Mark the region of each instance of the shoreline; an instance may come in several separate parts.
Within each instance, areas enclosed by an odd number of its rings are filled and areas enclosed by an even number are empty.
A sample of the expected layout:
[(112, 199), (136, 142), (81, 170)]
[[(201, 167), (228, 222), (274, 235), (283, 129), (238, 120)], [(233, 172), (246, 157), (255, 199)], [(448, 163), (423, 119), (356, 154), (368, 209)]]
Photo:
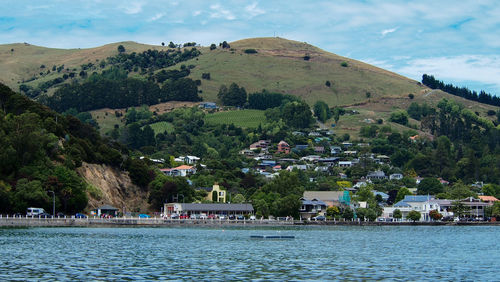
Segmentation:
[(0, 220), (0, 227), (177, 227), (181, 226), (196, 227), (230, 226), (243, 227), (261, 227), (320, 226), (493, 226), (497, 225), (500, 226), (500, 222), (369, 222), (347, 221), (318, 221), (292, 220), (288, 221), (268, 220), (228, 220), (206, 219), (173, 219), (151, 218), (114, 218), (110, 219), (92, 218), (83, 219), (77, 218), (10, 218), (2, 217)]

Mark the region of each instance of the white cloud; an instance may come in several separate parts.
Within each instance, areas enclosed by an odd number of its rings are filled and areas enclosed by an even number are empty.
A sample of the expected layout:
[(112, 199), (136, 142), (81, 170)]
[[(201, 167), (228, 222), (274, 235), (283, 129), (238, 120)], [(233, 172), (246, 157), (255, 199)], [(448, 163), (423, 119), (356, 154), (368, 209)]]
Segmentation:
[(135, 2), (133, 2), (125, 3), (123, 7), (122, 5), (122, 8), (126, 14), (136, 14), (141, 12), (144, 4), (145, 3), (133, 1)]
[(259, 15), (264, 14), (265, 12), (264, 10), (257, 7), (258, 2), (255, 2), (245, 7), (245, 10), (250, 17), (251, 18), (252, 18)]
[(391, 29), (386, 29), (381, 32), (382, 37), (385, 37), (386, 35), (394, 32), (397, 31), (398, 28), (393, 28)]
[(500, 56), (496, 55), (487, 56), (485, 55), (459, 55), (461, 56), (436, 57), (410, 60), (406, 66), (397, 69), (398, 72), (411, 77), (420, 81), (421, 76), (425, 73), (434, 75), (438, 79), (442, 80), (463, 81), (467, 81), (478, 82), (482, 84), (493, 85), (496, 89), (500, 89)]
[(220, 4), (213, 4), (215, 5), (211, 5), (210, 8), (213, 11), (210, 13), (210, 17), (213, 18), (223, 18), (227, 20), (235, 20), (236, 18), (231, 11), (228, 10), (223, 8)]
[(196, 17), (197, 16), (201, 14), (201, 11), (197, 10), (198, 11), (195, 11), (191, 14)]
[(150, 22), (158, 20), (165, 16), (165, 14), (163, 13), (157, 13), (157, 14), (149, 19), (147, 20)]

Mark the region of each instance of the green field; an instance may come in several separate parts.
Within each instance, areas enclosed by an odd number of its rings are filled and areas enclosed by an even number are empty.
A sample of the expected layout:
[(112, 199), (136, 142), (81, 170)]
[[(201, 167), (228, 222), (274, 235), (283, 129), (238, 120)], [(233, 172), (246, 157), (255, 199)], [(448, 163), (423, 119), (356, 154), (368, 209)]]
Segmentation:
[(174, 131), (174, 127), (173, 124), (165, 121), (160, 121), (162, 122), (157, 122), (149, 125), (154, 130), (155, 134), (156, 135), (160, 133), (164, 133), (166, 131), (167, 133), (171, 133)]
[(264, 111), (258, 110), (237, 110), (233, 111), (228, 111), (205, 115), (205, 122), (212, 124), (233, 124), (236, 126), (247, 128), (254, 128), (259, 126), (259, 124), (264, 124), (266, 121), (264, 114)]

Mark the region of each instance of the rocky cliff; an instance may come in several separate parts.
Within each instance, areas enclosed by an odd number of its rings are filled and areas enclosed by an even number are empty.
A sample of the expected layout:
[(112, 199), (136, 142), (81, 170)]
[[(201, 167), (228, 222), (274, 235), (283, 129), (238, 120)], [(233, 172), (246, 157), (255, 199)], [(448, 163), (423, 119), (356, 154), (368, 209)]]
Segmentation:
[(87, 209), (92, 210), (102, 205), (108, 204), (120, 209), (120, 212), (137, 212), (146, 213), (149, 207), (147, 200), (147, 193), (137, 186), (133, 184), (127, 172), (105, 165), (83, 163), (81, 167), (77, 169), (77, 173), (83, 178), (92, 186), (88, 190), (89, 201)]

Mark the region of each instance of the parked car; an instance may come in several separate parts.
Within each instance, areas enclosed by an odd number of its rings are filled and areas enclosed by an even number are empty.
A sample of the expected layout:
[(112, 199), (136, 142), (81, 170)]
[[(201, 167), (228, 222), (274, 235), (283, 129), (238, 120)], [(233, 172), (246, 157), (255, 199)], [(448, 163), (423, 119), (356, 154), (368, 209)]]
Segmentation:
[(48, 213), (44, 212), (46, 213), (39, 214), (38, 217), (43, 218), (52, 218), (52, 215)]
[(246, 218), (242, 215), (238, 215), (237, 218), (239, 220), (243, 220)]
[(26, 216), (33, 216), (35, 217), (47, 212), (42, 208), (29, 207), (26, 212)]
[(253, 215), (248, 218), (251, 220), (256, 220), (256, 216)]
[(225, 215), (219, 215), (219, 219), (222, 220), (228, 219), (227, 218), (227, 216)]
[(206, 217), (209, 219), (215, 219), (216, 217), (216, 215), (215, 214), (211, 214)]
[(75, 216), (75, 218), (87, 218), (88, 216), (84, 214), (80, 213), (76, 213)]
[(56, 215), (56, 217), (60, 218), (64, 218), (66, 215), (64, 213), (60, 212), (59, 211)]
[(190, 217), (186, 214), (182, 214), (178, 217), (181, 219), (187, 219)]
[(316, 221), (325, 221), (326, 219), (326, 217), (321, 215), (311, 218)]
[(190, 217), (190, 219), (199, 219), (199, 215), (195, 214), (191, 214)]
[(139, 214), (139, 216), (137, 217), (142, 218), (150, 218), (150, 216), (146, 214)]
[(175, 213), (171, 214), (168, 216), (172, 219), (178, 219), (179, 218), (179, 214)]
[(206, 214), (203, 213), (199, 215), (199, 219), (207, 219), (208, 218)]

